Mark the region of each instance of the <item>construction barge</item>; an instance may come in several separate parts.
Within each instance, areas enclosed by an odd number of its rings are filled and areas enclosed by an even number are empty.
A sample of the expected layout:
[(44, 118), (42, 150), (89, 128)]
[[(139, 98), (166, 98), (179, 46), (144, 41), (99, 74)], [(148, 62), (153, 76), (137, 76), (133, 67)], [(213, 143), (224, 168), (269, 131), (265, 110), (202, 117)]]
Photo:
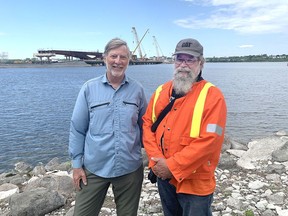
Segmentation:
[[(135, 60), (132, 59), (129, 61), (129, 65), (147, 65), (162, 64), (163, 62), (164, 61), (156, 60)], [(104, 61), (102, 60), (84, 60), (84, 62), (92, 66), (104, 66)]]

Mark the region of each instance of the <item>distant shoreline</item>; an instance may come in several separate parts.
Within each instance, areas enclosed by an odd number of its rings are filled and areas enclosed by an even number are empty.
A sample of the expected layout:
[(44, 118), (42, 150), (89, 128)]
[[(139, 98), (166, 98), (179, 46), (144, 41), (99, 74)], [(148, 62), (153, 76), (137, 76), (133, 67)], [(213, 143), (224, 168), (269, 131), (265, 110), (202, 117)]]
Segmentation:
[[(31, 63), (23, 63), (15, 64), (17, 63), (6, 64), (0, 63), (0, 68), (50, 68), (69, 67), (96, 67), (98, 66), (93, 66), (86, 63), (82, 61), (76, 61), (78, 62), (73, 61), (75, 62), (69, 62), (51, 63), (35, 64)], [(206, 63), (248, 63), (276, 63), (274, 62), (282, 63), (280, 62), (285, 63), (286, 61), (271, 61), (253, 62), (245, 61), (239, 62), (235, 62), (229, 61), (231, 62), (219, 61), (206, 61)], [(288, 62), (287, 65), (288, 67)]]
[(24, 63), (14, 64), (16, 63), (10, 64), (1, 64), (0, 62), (0, 68), (47, 68), (64, 67), (90, 67), (92, 66), (86, 63), (81, 61), (76, 61), (78, 62), (72, 61), (74, 62), (70, 62), (52, 63), (35, 64), (29, 63)]

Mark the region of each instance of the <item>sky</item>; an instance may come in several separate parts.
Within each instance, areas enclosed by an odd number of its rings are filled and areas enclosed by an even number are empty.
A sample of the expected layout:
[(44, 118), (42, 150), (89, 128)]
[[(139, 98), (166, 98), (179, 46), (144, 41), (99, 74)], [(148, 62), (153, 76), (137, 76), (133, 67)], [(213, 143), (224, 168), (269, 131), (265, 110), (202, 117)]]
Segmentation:
[(149, 57), (161, 55), (170, 57), (173, 53), (178, 42), (185, 38), (195, 38), (204, 46), (204, 57), (215, 57), (257, 55), (277, 55), (288, 54), (288, 0), (121, 0), (107, 0), (103, 1), (91, 0), (72, 1), (62, 0), (37, 1), (32, 0), (0, 0), (0, 58), (8, 54), (8, 59), (18, 59), (33, 58), (35, 53), (42, 49), (68, 50), (79, 51), (96, 51), (103, 52), (106, 43), (115, 36), (127, 41), (131, 51), (139, 56), (139, 52), (137, 48), (137, 41), (131, 27), (135, 27), (139, 42), (142, 38), (141, 47), (142, 55)]

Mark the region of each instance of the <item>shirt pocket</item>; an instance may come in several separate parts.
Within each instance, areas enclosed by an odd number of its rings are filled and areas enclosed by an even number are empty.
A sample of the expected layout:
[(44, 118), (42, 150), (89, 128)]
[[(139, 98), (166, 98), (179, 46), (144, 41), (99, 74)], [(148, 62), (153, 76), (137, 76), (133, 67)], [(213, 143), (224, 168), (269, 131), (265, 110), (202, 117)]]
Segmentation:
[(187, 146), (191, 144), (191, 142), (196, 138), (192, 138), (188, 136), (181, 136), (179, 142), (178, 149), (179, 147), (178, 151), (180, 151)]
[(136, 101), (129, 99), (131, 100), (123, 100), (120, 111), (120, 119), (121, 119), (120, 123), (121, 127), (121, 131), (126, 132), (134, 132), (138, 126), (137, 124), (139, 113), (139, 105)]
[(89, 125), (91, 134), (93, 135), (97, 135), (105, 133), (113, 133), (112, 128), (113, 118), (112, 120), (113, 115), (111, 107), (109, 101), (98, 101), (90, 104), (89, 108), (90, 114), (90, 123)]
[(187, 137), (189, 136), (185, 137), (187, 136), (184, 136), (180, 137), (180, 144), (183, 148), (184, 147), (188, 145), (190, 145), (190, 144), (193, 140), (195, 138)]

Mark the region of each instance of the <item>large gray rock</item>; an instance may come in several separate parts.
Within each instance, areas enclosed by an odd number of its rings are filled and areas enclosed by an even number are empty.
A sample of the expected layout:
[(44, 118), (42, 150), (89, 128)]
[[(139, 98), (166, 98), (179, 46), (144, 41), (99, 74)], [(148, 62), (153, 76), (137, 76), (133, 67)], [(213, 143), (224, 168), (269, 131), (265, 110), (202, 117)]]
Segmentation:
[(247, 145), (239, 142), (235, 140), (231, 139), (230, 142), (231, 140), (231, 149), (238, 150), (242, 150), (247, 151), (248, 149)]
[(25, 182), (29, 179), (29, 175), (23, 175), (12, 173), (5, 173), (0, 175), (0, 184), (7, 183), (9, 183), (17, 185), (23, 184)]
[(265, 169), (266, 173), (270, 174), (272, 173), (276, 173), (281, 174), (286, 172), (286, 170), (285, 165), (281, 164), (269, 164), (268, 166), (263, 169), (264, 171)]
[(44, 177), (38, 178), (35, 180), (30, 182), (25, 186), (24, 191), (27, 191), (33, 189), (37, 189), (38, 187), (42, 187), (51, 190), (55, 190), (59, 192), (61, 194), (67, 196), (67, 197), (72, 195), (75, 191), (73, 184), (72, 178), (69, 176), (59, 176), (51, 174), (49, 175), (45, 175)]
[(52, 191), (48, 189), (44, 188), (36, 188), (38, 189), (33, 189), (29, 191), (24, 191), (23, 193), (17, 194), (12, 195), (9, 201), (9, 205), (11, 210), (11, 216), (43, 216), (48, 213), (49, 213), (65, 204), (66, 200), (63, 196), (56, 191)]
[(33, 170), (31, 172), (32, 175), (36, 176), (40, 176), (46, 174), (46, 170), (43, 164), (38, 164), (40, 165), (35, 166)]
[(0, 200), (6, 199), (7, 197), (11, 196), (16, 193), (19, 193), (19, 189), (16, 185), (8, 183), (3, 183), (5, 184), (0, 185)]
[(281, 130), (277, 132), (276, 131), (275, 135), (280, 136), (288, 136), (288, 132), (284, 130)]
[(72, 163), (68, 162), (61, 163), (59, 158), (56, 157), (51, 160), (45, 165), (45, 169), (48, 171), (52, 171), (57, 170), (66, 171), (70, 169), (71, 168), (71, 164)]
[(15, 166), (15, 171), (16, 171), (21, 174), (27, 174), (32, 170), (32, 166), (29, 164), (21, 161), (21, 162), (16, 163)]
[(262, 139), (258, 139), (248, 143), (248, 149), (237, 162), (237, 165), (245, 169), (254, 169), (256, 168), (256, 164), (260, 161), (267, 161), (272, 159), (272, 152), (276, 150), (281, 148), (286, 142), (286, 141), (276, 136), (271, 136)]
[(273, 160), (280, 162), (284, 162), (288, 161), (288, 142), (286, 142), (283, 146), (279, 148), (279, 149), (272, 152), (272, 156)]

